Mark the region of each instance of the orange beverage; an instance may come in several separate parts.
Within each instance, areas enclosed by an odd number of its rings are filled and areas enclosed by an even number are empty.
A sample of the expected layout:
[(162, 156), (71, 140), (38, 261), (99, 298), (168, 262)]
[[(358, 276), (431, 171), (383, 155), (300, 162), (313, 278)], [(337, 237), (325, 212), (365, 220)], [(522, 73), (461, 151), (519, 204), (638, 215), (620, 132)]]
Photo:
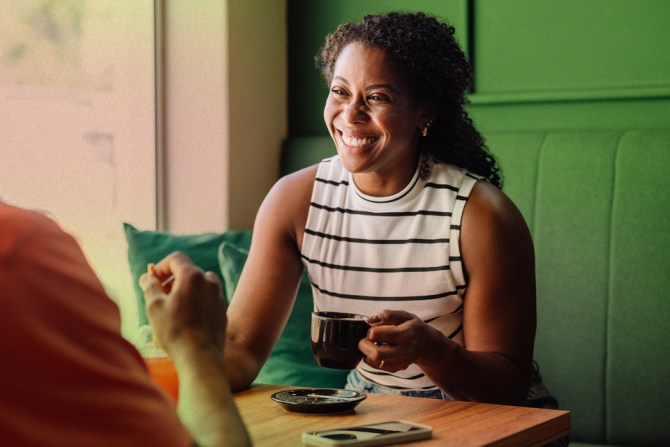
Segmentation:
[(173, 363), (172, 362), (169, 357), (145, 357), (144, 360), (147, 366), (150, 375), (156, 384), (168, 394), (173, 400), (176, 403), (178, 399), (179, 386), (177, 373)]

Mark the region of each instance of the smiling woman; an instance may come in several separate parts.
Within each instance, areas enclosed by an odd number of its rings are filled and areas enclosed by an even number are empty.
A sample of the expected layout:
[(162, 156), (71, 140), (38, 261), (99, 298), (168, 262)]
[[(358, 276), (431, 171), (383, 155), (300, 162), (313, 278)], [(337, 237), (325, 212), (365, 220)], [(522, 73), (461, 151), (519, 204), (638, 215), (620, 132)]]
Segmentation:
[(302, 269), (307, 269), (317, 311), (369, 314), (370, 331), (357, 345), (364, 357), (343, 386), (360, 391), (513, 404), (523, 403), (539, 389), (532, 365), (535, 328), (535, 283), (532, 239), (520, 212), (501, 190), (497, 165), (463, 108), (472, 72), (454, 38), (454, 28), (422, 13), (393, 13), (367, 16), (359, 23), (345, 23), (329, 36), (317, 60), (330, 90), (323, 115), (338, 154), (277, 181), (257, 213), (250, 253), (229, 309), (227, 364), (237, 365), (229, 374), (235, 389), (249, 385), (270, 353), (291, 310)]

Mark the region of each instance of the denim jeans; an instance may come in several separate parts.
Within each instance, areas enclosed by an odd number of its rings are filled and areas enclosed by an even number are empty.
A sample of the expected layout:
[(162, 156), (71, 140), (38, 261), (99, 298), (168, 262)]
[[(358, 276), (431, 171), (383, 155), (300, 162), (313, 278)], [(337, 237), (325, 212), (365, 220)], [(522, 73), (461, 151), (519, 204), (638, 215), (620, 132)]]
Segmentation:
[(344, 388), (351, 390), (362, 391), (368, 393), (388, 394), (417, 397), (425, 397), (437, 399), (444, 399), (449, 400), (450, 398), (440, 390), (401, 390), (377, 384), (369, 381), (360, 375), (357, 370), (352, 370), (347, 377), (347, 382)]

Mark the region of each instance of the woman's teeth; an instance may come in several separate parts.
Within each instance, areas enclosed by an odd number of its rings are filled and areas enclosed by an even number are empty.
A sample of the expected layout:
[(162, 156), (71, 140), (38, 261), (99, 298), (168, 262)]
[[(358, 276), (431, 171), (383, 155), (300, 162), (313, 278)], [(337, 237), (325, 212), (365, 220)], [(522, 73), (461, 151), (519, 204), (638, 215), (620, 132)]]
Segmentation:
[(342, 139), (346, 145), (352, 147), (361, 147), (366, 146), (371, 144), (377, 140), (377, 138), (373, 137), (357, 138), (342, 134)]

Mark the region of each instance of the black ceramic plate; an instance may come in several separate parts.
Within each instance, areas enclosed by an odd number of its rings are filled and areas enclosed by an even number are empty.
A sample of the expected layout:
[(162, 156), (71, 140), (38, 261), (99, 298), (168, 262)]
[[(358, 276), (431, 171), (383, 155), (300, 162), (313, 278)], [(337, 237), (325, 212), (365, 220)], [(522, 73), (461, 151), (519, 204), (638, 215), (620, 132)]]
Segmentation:
[(358, 404), (366, 398), (366, 394), (355, 391), (342, 389), (324, 388), (296, 388), (275, 393), (270, 397), (287, 411), (305, 413), (335, 413), (349, 411), (353, 410)]

